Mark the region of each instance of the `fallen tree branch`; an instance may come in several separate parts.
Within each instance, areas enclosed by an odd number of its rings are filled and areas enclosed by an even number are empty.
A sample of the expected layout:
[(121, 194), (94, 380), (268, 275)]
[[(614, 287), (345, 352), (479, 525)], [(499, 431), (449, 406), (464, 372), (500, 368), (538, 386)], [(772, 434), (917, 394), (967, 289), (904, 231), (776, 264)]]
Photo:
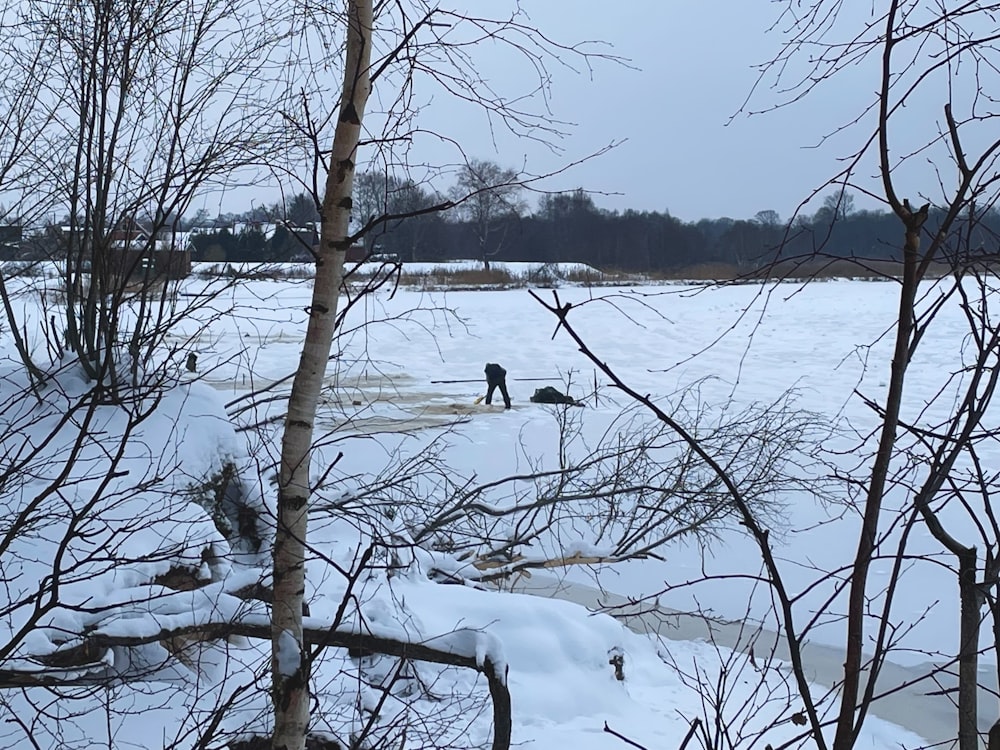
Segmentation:
[[(506, 664), (497, 662), (486, 650), (478, 647), (486, 634), (481, 631), (462, 629), (420, 642), (412, 642), (386, 636), (316, 627), (305, 627), (303, 633), (305, 644), (313, 646), (335, 647), (382, 654), (401, 658), (472, 669), (485, 675), (492, 701), (494, 734), (491, 750), (510, 750), (512, 711)], [(115, 647), (136, 647), (194, 634), (207, 640), (240, 636), (252, 639), (271, 640), (270, 620), (262, 617), (257, 621), (220, 622), (161, 629), (155, 632), (119, 634), (96, 631), (84, 637), (82, 646), (74, 646), (73, 650), (82, 653), (96, 653)], [(108, 664), (102, 661), (52, 668), (45, 663), (53, 660), (53, 655), (35, 658), (38, 669), (0, 669), (0, 689), (79, 684), (90, 684), (109, 679)]]

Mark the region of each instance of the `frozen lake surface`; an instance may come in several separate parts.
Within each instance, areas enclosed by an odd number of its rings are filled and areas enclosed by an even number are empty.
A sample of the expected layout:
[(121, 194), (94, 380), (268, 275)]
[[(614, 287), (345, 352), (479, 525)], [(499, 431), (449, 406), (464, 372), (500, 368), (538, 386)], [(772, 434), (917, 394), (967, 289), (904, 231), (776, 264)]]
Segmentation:
[[(843, 643), (840, 599), (830, 599), (856, 549), (857, 513), (844, 482), (833, 475), (862, 468), (869, 459), (877, 416), (864, 400), (881, 401), (886, 389), (897, 288), (893, 282), (834, 281), (807, 285), (696, 287), (678, 284), (634, 289), (559, 288), (559, 303), (572, 303), (569, 320), (599, 360), (608, 363), (626, 384), (653, 399), (691, 429), (726, 421), (750, 408), (780, 404), (810, 425), (801, 444), (789, 448), (789, 470), (802, 483), (779, 492), (767, 524), (786, 584), (798, 597), (795, 613), (800, 623), (815, 619), (808, 639), (836, 648)], [(355, 299), (334, 349), (319, 421), (317, 472), (342, 453), (325, 485), (330, 494), (378, 478), (388, 464), (412, 461), (431, 445), (452, 473), (476, 485), (556, 468), (561, 450), (572, 459), (603, 439), (625, 438), (630, 428), (649, 419), (584, 356), (549, 312), (525, 290), (431, 293), (400, 289)], [(675, 746), (701, 705), (683, 680), (672, 682), (650, 643), (620, 634), (611, 621), (509, 595), (502, 606), (447, 588), (397, 581), (423, 633), (442, 632), (458, 625), (485, 627), (505, 638), (517, 718), (515, 738), (544, 747), (568, 743), (585, 749), (617, 746), (601, 729), (603, 721), (635, 729), (633, 738), (650, 746)], [(309, 281), (242, 280), (212, 297), (213, 281), (188, 280), (175, 304), (202, 306), (172, 330), (166, 342), (182, 354), (198, 354), (198, 374), (183, 377), (208, 383), (237, 425), (266, 495), (276, 462), (282, 400), (298, 357), (310, 294)], [(776, 629), (757, 549), (738, 526), (732, 525), (702, 546), (692, 542), (673, 543), (651, 558), (597, 570), (578, 566), (545, 573), (674, 609)], [(910, 535), (911, 554), (891, 615), (893, 624), (906, 631), (890, 658), (907, 667), (945, 658), (957, 646), (957, 588), (950, 561), (919, 524)], [(957, 305), (949, 302), (925, 337), (909, 372), (904, 421), (930, 422), (942, 414), (962, 364), (965, 324)], [(567, 524), (534, 547), (539, 555), (561, 548), (600, 549), (602, 543), (587, 526)], [(505, 366), (514, 408), (475, 403), (485, 390), (482, 371), (488, 361)], [(625, 696), (606, 673), (610, 648), (628, 648), (637, 664)], [(582, 400), (583, 408), (552, 407), (529, 403), (535, 388), (550, 384)], [(690, 642), (666, 646), (675, 664), (712, 662), (714, 649)], [(871, 747), (916, 746), (916, 739), (874, 722), (867, 737)], [(317, 528), (334, 556), (352, 554), (341, 527)], [(533, 487), (528, 479), (502, 484), (488, 500), (499, 505)], [(876, 602), (891, 572), (890, 561), (878, 559), (869, 589)], [(551, 685), (578, 684), (604, 674), (581, 695), (553, 693)], [(906, 503), (905, 492), (887, 497), (887, 514)], [(536, 635), (568, 629), (575, 633), (550, 643)], [(559, 426), (567, 421), (575, 439), (561, 444)], [(433, 498), (433, 478), (413, 478)], [(543, 300), (554, 301), (552, 290), (536, 290)], [(939, 293), (928, 285), (925, 305)], [(475, 731), (484, 737), (489, 728), (480, 721)], [(967, 520), (955, 515), (956, 534)]]

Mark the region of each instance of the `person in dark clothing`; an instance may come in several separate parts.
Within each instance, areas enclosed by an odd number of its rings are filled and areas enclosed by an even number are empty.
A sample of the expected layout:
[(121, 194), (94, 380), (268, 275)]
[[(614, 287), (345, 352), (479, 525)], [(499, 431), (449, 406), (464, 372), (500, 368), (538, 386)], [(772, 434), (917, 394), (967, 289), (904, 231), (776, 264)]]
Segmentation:
[(488, 388), (485, 400), (486, 405), (491, 404), (493, 393), (498, 387), (501, 393), (506, 409), (511, 408), (511, 403), (505, 382), (506, 370), (496, 363), (487, 363), (485, 367), (485, 372)]

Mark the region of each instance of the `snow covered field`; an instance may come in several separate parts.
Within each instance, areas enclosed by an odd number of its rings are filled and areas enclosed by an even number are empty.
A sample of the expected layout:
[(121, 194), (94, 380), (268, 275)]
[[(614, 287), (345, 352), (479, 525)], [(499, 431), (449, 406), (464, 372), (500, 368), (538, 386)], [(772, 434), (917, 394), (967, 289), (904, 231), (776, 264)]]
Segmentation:
[[(320, 452), (327, 465), (342, 453), (326, 484), (328, 500), (383, 477), (386, 465), (411, 462), (430, 446), (457, 476), (479, 484), (556, 467), (560, 456), (560, 415), (569, 414), (577, 438), (564, 450), (583, 451), (643, 419), (620, 393), (587, 361), (551, 315), (527, 291), (434, 293), (403, 290), (361, 298), (349, 315), (331, 367), (321, 420)], [(896, 286), (890, 283), (844, 281), (765, 288), (749, 284), (719, 289), (673, 285), (638, 290), (562, 288), (558, 300), (574, 304), (570, 319), (595, 353), (637, 391), (652, 394), (673, 413), (711, 423), (755, 405), (789, 402), (813, 427), (790, 459), (802, 479), (822, 478), (832, 470), (812, 460), (857, 445), (875, 424), (875, 416), (854, 391), (876, 400), (884, 395), (891, 344), (884, 335), (896, 315)], [(626, 745), (603, 729), (605, 724), (649, 748), (677, 747), (693, 719), (711, 717), (708, 695), (692, 686), (691, 675), (702, 671), (710, 683), (727, 653), (704, 643), (650, 640), (567, 602), (432, 583), (419, 571), (459, 562), (429, 550), (403, 575), (366, 584), (362, 617), (430, 637), (461, 627), (481, 628), (500, 638), (514, 702), (514, 741), (532, 747), (616, 748)], [(244, 477), (258, 475), (260, 500), (266, 505), (277, 454), (275, 417), (290, 374), (297, 359), (309, 296), (309, 281), (240, 281), (172, 330), (167, 344), (198, 355), (198, 375), (183, 374), (183, 408), (193, 409), (184, 438), (165, 440), (184, 461), (219, 452), (241, 455)], [(751, 615), (773, 629), (766, 592), (744, 581), (716, 577), (759, 572), (759, 555), (734, 525), (706, 548), (683, 542), (658, 551), (662, 558), (634, 561), (600, 571), (583, 568), (544, 572), (636, 597), (658, 594), (663, 607), (704, 611), (733, 622)], [(850, 560), (856, 544), (856, 513), (791, 487), (777, 497), (782, 513), (771, 529), (788, 583), (795, 591)], [(160, 747), (173, 737), (185, 738), (209, 705), (268, 662), (269, 646), (224, 647), (210, 659), (221, 682), (201, 694), (125, 715), (114, 729), (118, 747)], [(915, 624), (894, 659), (911, 665), (954, 650), (956, 586), (951, 572), (931, 562), (915, 563), (904, 578), (895, 611), (901, 622)], [(750, 695), (757, 669), (740, 656), (729, 665), (732, 677), (725, 712), (743, 732), (739, 747), (775, 745), (799, 735), (784, 693), (787, 670), (775, 666), (766, 678), (779, 696), (770, 703)], [(948, 307), (912, 365), (906, 416), (912, 419), (954, 372), (963, 330), (958, 310)], [(351, 669), (347, 659), (328, 657), (316, 677), (330, 724), (372, 698), (367, 691), (345, 691), (337, 674)], [(359, 546), (348, 519), (319, 514), (312, 538), (332, 559), (350, 564)], [(310, 564), (313, 618), (334, 614), (345, 586), (321, 559)], [(556, 538), (540, 538), (533, 552), (543, 556), (565, 548), (597, 555), (608, 545), (587, 527), (566, 525)], [(50, 746), (85, 747), (86, 738), (108, 734), (106, 716), (97, 711), (52, 733)], [(505, 366), (514, 408), (474, 403), (483, 394), (482, 369), (487, 361)], [(918, 737), (871, 719), (859, 747), (918, 747)], [(490, 713), (462, 712), (450, 741), (488, 742)], [(584, 408), (568, 410), (529, 403), (528, 396), (542, 385), (554, 385), (585, 401)], [(266, 690), (227, 717), (229, 727), (266, 720)], [(811, 634), (816, 642), (839, 646), (843, 638), (838, 618), (827, 616)], [(177, 305), (209, 300), (210, 280), (185, 281)], [(502, 484), (487, 500), (495, 505), (513, 501), (535, 485), (525, 481)], [(814, 611), (831, 589), (825, 584), (798, 602), (802, 614)], [(428, 497), (445, 490), (429, 472), (413, 478)], [(471, 676), (433, 677), (450, 690), (471, 690)], [(193, 523), (192, 538), (222, 544), (211, 528)], [(258, 428), (236, 432), (217, 426), (224, 409), (238, 426)], [(624, 653), (624, 683), (616, 680), (609, 658)], [(5, 361), (0, 388), (13, 388), (16, 367)], [(31, 712), (28, 696), (6, 702), (4, 710)], [(921, 528), (915, 550), (938, 552)], [(756, 736), (779, 714), (786, 718), (764, 738)], [(890, 571), (876, 563), (873, 591)], [(394, 496), (388, 488), (372, 500), (390, 506)], [(101, 596), (112, 596), (115, 581), (101, 581)], [(10, 731), (0, 746), (15, 747), (18, 731)], [(93, 595), (85, 581), (71, 597)], [(263, 386), (271, 388), (262, 400), (248, 395)], [(142, 438), (157, 456), (154, 434)], [(714, 580), (686, 587), (703, 573)]]

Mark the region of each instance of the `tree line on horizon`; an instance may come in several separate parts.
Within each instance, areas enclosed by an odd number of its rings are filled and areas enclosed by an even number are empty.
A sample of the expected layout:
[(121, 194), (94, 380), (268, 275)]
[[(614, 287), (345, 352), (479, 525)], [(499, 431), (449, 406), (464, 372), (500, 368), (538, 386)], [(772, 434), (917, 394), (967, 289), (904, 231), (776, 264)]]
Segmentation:
[[(484, 261), (561, 263), (580, 262), (600, 268), (636, 272), (670, 272), (705, 264), (722, 264), (747, 273), (783, 260), (820, 256), (865, 261), (901, 261), (895, 217), (887, 211), (854, 208), (853, 194), (844, 191), (828, 194), (814, 213), (801, 213), (789, 222), (773, 210), (762, 210), (749, 219), (707, 218), (687, 223), (666, 211), (609, 210), (598, 207), (592, 194), (583, 189), (541, 195), (532, 211), (517, 173), (491, 162), (472, 160), (460, 170), (455, 187), (444, 196), (410, 180), (372, 170), (359, 175), (354, 198), (356, 227), (369, 229), (359, 241), (367, 255), (409, 262), (433, 262), (472, 258)], [(237, 236), (230, 237), (225, 259), (216, 254), (210, 259), (235, 261), (303, 259), (303, 237), (278, 229), (270, 240), (258, 236), (255, 245)], [(955, 247), (976, 248), (990, 256), (1000, 234), (1000, 211), (990, 207), (973, 217), (965, 217), (953, 230)], [(226, 222), (280, 220), (291, 226), (305, 226), (320, 219), (313, 200), (303, 193), (284, 204), (221, 218)], [(931, 206), (925, 231), (934, 234), (945, 213)], [(195, 240), (204, 249), (219, 241), (207, 234)]]
[[(687, 223), (667, 211), (609, 210), (598, 207), (591, 193), (581, 188), (566, 192), (541, 194), (533, 211), (524, 197), (525, 187), (519, 173), (488, 161), (472, 160), (460, 170), (454, 187), (444, 196), (410, 180), (375, 170), (359, 174), (354, 195), (354, 227), (360, 236), (352, 259), (372, 257), (410, 262), (435, 262), (464, 259), (506, 262), (583, 263), (605, 270), (669, 273), (702, 265), (724, 265), (739, 273), (751, 273), (780, 261), (818, 257), (879, 262), (901, 262), (894, 215), (883, 210), (855, 210), (853, 195), (845, 191), (830, 193), (814, 213), (800, 213), (789, 222), (773, 210), (761, 210), (749, 219), (707, 218)], [(224, 262), (312, 261), (320, 213), (313, 197), (301, 192), (280, 203), (213, 217), (205, 210), (166, 223), (181, 231), (195, 231), (191, 238), (192, 260)], [(952, 229), (955, 247), (978, 248), (977, 259), (993, 255), (1000, 232), (1000, 212), (991, 206), (973, 217), (965, 217)], [(59, 257), (58, 243), (51, 231), (27, 237), (22, 244), (22, 258)], [(944, 216), (944, 211), (931, 206), (925, 231), (933, 235)]]

